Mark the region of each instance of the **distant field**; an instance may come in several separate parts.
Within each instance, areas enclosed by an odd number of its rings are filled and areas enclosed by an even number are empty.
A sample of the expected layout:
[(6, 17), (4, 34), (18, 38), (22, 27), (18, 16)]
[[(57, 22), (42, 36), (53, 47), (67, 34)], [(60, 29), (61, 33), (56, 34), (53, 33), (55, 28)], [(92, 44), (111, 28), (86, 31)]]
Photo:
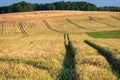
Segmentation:
[(97, 38), (114, 38), (119, 39), (120, 37), (120, 31), (105, 31), (107, 32), (103, 31), (105, 32), (96, 32), (86, 33), (92, 37)]
[(120, 12), (109, 12), (85, 11), (87, 12), (81, 11), (40, 11), (36, 12), (16, 13), (3, 14), (0, 14), (0, 70), (0, 80), (119, 80), (120, 78), (120, 68), (119, 70), (120, 62)]

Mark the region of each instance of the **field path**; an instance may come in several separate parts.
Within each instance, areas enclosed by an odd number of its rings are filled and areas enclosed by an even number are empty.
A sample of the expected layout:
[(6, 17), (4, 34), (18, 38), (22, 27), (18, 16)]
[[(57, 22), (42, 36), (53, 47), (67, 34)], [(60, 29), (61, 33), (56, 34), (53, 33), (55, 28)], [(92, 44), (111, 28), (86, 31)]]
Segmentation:
[(23, 34), (28, 34), (25, 30), (23, 26), (23, 23), (21, 21), (18, 26), (19, 26), (20, 29)]
[(90, 16), (89, 15), (89, 19), (95, 22), (103, 24), (109, 26), (114, 27), (118, 27), (104, 22), (101, 22), (97, 20)]
[[(73, 50), (72, 44), (69, 38), (68, 34), (64, 34), (64, 43), (66, 51), (65, 58), (63, 62), (63, 66), (64, 68), (59, 75), (59, 77), (60, 79), (58, 80), (77, 80), (79, 76), (77, 74), (75, 68), (75, 52)], [(73, 75), (74, 75), (74, 76), (73, 77)]]
[(113, 53), (108, 50), (104, 49), (105, 48), (100, 47), (97, 45), (87, 40), (84, 41), (84, 42), (98, 51), (98, 53), (102, 55), (104, 57), (105, 57), (108, 62), (111, 66), (112, 70), (116, 72), (118, 75), (117, 75), (119, 79), (120, 75), (120, 60), (116, 59), (113, 55)]
[(85, 29), (85, 27), (79, 25), (73, 22), (69, 19), (66, 19), (68, 22), (74, 25), (79, 28)]
[(111, 16), (112, 18), (118, 21), (120, 21), (120, 19), (114, 16)]
[(46, 20), (43, 20), (44, 23), (49, 30), (59, 33), (65, 33), (65, 31), (59, 31), (52, 28)]
[(1, 36), (3, 33), (3, 23), (1, 23)]

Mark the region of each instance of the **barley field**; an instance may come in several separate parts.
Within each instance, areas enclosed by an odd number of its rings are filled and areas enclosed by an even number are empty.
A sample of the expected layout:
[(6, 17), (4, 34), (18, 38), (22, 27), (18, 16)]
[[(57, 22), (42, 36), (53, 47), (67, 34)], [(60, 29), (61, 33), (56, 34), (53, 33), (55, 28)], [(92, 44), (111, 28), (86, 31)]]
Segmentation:
[(0, 14), (0, 80), (120, 80), (120, 39), (120, 13), (118, 12), (102, 12), (92, 11), (94, 12), (86, 11), (88, 12), (80, 11), (37, 11), (35, 12), (12, 13), (6, 14)]

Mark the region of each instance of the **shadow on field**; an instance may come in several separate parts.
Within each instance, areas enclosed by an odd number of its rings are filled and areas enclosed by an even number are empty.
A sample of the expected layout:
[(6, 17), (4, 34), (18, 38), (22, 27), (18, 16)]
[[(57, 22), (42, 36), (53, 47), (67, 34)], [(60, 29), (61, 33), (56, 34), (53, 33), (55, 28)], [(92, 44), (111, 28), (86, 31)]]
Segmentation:
[(61, 72), (58, 76), (59, 80), (78, 80), (78, 76), (79, 77), (76, 72), (75, 67), (75, 52), (74, 54), (70, 45), (71, 44), (69, 40), (69, 36), (68, 38), (67, 35), (64, 35), (64, 43), (66, 51), (65, 59), (64, 59), (63, 63), (63, 67), (64, 67)]

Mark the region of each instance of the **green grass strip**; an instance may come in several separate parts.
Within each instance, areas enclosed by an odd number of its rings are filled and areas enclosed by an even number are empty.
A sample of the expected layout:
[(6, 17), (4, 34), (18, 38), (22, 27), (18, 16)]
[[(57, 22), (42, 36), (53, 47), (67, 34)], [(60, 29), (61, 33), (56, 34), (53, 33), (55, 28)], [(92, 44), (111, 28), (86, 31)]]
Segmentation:
[(90, 36), (96, 38), (111, 38), (120, 39), (120, 30), (116, 31), (105, 31), (101, 32), (103, 31), (99, 32), (92, 32), (86, 33)]

